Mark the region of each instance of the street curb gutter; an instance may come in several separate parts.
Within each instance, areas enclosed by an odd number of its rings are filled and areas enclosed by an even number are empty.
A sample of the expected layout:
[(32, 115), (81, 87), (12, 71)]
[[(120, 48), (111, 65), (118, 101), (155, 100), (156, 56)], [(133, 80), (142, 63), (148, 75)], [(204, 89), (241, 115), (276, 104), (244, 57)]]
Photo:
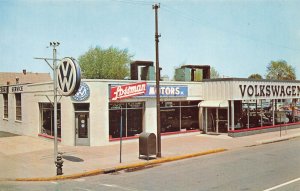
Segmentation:
[(74, 179), (89, 176), (97, 175), (102, 174), (106, 174), (123, 170), (149, 166), (150, 165), (159, 164), (167, 162), (175, 161), (194, 157), (205, 155), (222, 152), (227, 151), (227, 149), (221, 148), (217, 149), (215, 149), (202, 152), (200, 152), (184, 155), (168, 157), (142, 162), (135, 163), (126, 165), (123, 165), (117, 166), (113, 168), (102, 169), (98, 169), (86, 172), (73, 174), (69, 175), (65, 175), (49, 177), (31, 178), (19, 178), (13, 180), (15, 181), (52, 181), (59, 180)]
[(258, 142), (260, 144), (266, 144), (273, 143), (277, 142), (284, 141), (292, 139), (299, 137), (300, 137), (300, 134), (296, 134), (294, 135), (285, 137), (281, 137), (267, 140), (263, 140)]

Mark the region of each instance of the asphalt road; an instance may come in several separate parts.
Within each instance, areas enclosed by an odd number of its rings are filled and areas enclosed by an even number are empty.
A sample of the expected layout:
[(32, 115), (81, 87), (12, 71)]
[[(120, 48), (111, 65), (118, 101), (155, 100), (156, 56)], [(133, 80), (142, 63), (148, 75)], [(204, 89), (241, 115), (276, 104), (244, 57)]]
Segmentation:
[(209, 191), (248, 191), (253, 190), (270, 191), (274, 190), (279, 191), (300, 191), (300, 138), (297, 139), (241, 149), (210, 155), (168, 163), (145, 169), (141, 169), (128, 172), (124, 171), (112, 174), (102, 175), (74, 180), (51, 182), (0, 182), (0, 190), (32, 190), (45, 191), (72, 190), (77, 191), (106, 190), (110, 191), (117, 190), (121, 190), (134, 191), (139, 190), (143, 191), (162, 190), (182, 190), (186, 191), (190, 190)]

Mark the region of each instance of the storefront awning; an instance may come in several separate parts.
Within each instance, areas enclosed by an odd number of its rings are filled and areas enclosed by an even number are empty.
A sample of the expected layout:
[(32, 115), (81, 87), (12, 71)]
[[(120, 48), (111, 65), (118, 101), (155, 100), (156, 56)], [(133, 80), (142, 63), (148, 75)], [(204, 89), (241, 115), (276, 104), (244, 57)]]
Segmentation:
[(198, 107), (203, 107), (218, 108), (224, 108), (228, 107), (228, 101), (226, 100), (216, 100), (212, 101), (203, 101), (198, 104)]

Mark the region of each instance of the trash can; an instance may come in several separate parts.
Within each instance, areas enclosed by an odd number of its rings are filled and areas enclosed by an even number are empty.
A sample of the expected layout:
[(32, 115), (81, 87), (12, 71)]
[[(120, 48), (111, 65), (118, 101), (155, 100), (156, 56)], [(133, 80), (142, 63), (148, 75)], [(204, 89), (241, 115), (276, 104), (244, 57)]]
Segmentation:
[(148, 161), (151, 155), (155, 155), (156, 157), (156, 135), (153, 133), (149, 133), (143, 132), (145, 133), (141, 133), (139, 137), (139, 158), (142, 159), (144, 158), (140, 156), (142, 156), (146, 157)]

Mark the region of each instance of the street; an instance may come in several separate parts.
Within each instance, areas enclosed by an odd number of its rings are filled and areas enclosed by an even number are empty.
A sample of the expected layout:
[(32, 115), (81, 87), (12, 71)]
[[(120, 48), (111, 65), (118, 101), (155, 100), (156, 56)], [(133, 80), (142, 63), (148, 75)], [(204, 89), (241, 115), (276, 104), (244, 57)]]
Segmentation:
[(220, 190), (224, 191), (241, 190), (256, 190), (269, 191), (273, 190), (280, 191), (300, 190), (300, 168), (298, 162), (300, 158), (299, 150), (300, 138), (274, 143), (251, 147), (247, 147), (226, 152), (173, 162), (167, 163), (152, 167), (127, 171), (122, 171), (116, 173), (82, 178), (73, 180), (45, 182), (0, 182), (0, 190), (54, 190), (112, 190), (186, 190), (203, 190), (207, 191)]

